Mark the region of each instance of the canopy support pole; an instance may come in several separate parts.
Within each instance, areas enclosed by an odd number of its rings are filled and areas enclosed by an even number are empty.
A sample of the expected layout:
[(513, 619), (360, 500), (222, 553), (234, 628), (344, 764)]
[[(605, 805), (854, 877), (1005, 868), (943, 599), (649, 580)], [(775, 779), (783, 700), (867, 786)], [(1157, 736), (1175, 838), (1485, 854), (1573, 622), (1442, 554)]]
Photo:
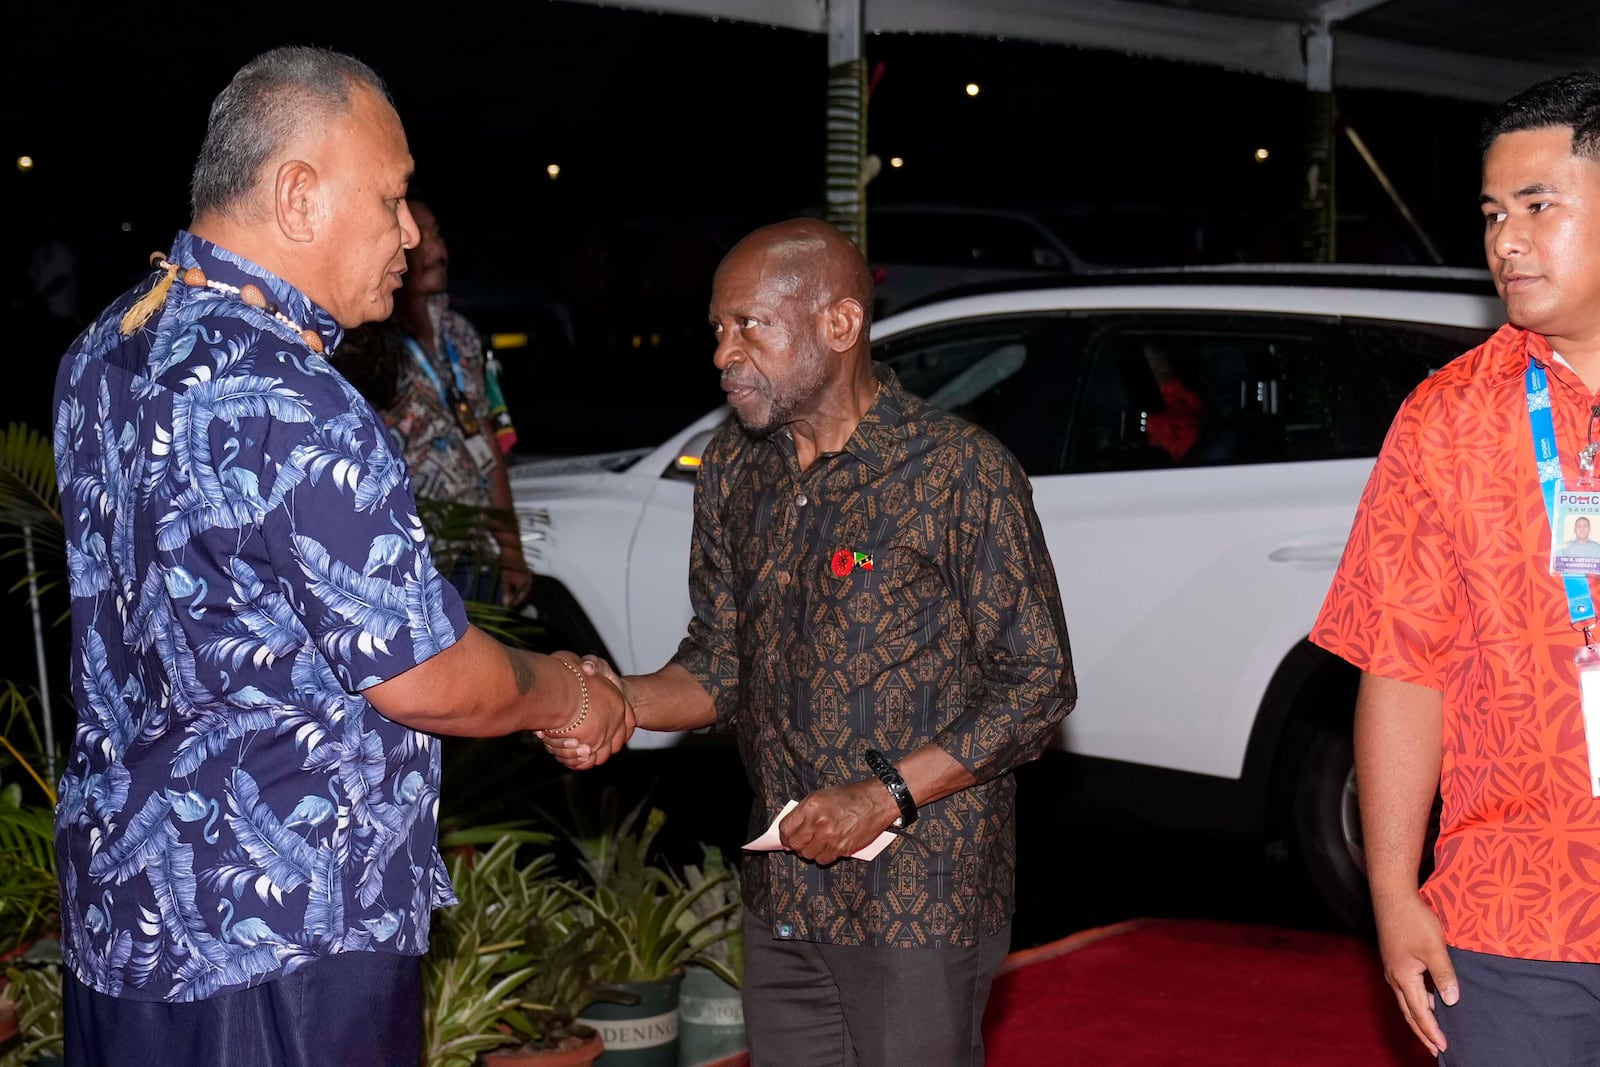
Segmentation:
[(827, 0), (828, 72), (826, 111), (825, 193), (826, 219), (854, 240), (865, 255), (867, 238), (864, 172), (867, 131), (867, 102), (863, 37), (863, 0)]

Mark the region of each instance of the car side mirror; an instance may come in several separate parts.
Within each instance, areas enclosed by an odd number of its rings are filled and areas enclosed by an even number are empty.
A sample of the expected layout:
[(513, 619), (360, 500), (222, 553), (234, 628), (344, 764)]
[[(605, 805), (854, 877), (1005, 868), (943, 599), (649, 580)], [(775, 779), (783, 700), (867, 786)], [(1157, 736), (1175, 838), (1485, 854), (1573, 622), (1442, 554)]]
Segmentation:
[(718, 429), (714, 427), (694, 434), (683, 443), (668, 468), (667, 475), (694, 480), (701, 465), (704, 450)]

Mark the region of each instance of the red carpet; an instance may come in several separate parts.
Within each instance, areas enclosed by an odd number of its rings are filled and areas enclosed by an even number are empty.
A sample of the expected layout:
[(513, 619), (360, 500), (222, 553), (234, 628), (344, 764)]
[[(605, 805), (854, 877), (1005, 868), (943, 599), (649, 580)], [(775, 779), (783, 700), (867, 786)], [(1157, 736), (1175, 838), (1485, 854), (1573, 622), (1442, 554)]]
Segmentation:
[(1281, 1064), (1303, 1067), (1427, 1067), (1435, 1062), (1405, 1025), (1370, 944), (1346, 936), (1204, 921), (1136, 920), (1083, 933), (1009, 957), (995, 983), (984, 1024), (989, 1067), (1252, 1067)]

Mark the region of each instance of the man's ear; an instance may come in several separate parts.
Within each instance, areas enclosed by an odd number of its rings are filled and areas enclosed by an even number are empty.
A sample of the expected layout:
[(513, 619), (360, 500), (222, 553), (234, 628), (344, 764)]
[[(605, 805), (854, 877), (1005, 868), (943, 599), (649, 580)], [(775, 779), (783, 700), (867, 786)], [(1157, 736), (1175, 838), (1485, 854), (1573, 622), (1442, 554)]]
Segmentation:
[(272, 190), (275, 219), (280, 230), (288, 240), (299, 243), (307, 243), (314, 239), (320, 212), (316, 171), (310, 164), (300, 160), (290, 160), (281, 164), (277, 170)]
[(825, 311), (828, 344), (834, 352), (846, 352), (854, 348), (860, 339), (865, 321), (865, 313), (862, 305), (855, 298), (846, 297), (834, 302)]

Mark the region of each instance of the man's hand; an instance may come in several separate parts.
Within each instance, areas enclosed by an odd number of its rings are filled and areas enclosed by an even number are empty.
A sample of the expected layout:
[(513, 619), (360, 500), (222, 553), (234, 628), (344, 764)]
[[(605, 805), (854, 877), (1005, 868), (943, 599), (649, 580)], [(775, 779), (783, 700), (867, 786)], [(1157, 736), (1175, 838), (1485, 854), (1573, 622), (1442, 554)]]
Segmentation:
[[(582, 724), (570, 733), (551, 734), (547, 731), (536, 731), (550, 754), (570, 770), (582, 770), (598, 766), (623, 748), (637, 724), (632, 704), (618, 687), (603, 676), (597, 677), (590, 671), (584, 671), (583, 676), (589, 695), (589, 711)], [(567, 663), (578, 665), (577, 657), (568, 651), (552, 654)]]
[[(613, 689), (627, 706), (627, 736), (621, 738), (625, 743), (639, 722), (634, 709), (634, 696), (627, 686), (627, 680), (599, 656), (585, 656), (577, 660), (573, 653), (555, 653), (567, 662), (575, 662), (589, 683), (590, 695), (599, 689)], [(586, 746), (578, 738), (578, 734), (548, 734), (540, 729), (533, 734), (544, 742), (544, 750), (571, 769), (586, 769), (606, 762), (602, 759), (590, 762), (587, 758)]]
[(634, 700), (629, 688), (629, 680), (624, 676), (618, 675), (608, 661), (598, 655), (587, 654), (580, 658), (578, 665), (586, 676), (602, 678), (614, 685), (621, 691), (631, 704)]
[[(618, 694), (627, 708), (628, 722), (627, 737), (631, 734), (636, 725), (634, 702), (625, 677), (617, 675), (606, 659), (590, 654), (579, 659), (571, 652), (558, 652), (555, 656), (576, 664), (589, 684), (592, 698), (596, 691), (608, 689)], [(586, 758), (591, 750), (574, 735), (552, 735), (537, 730), (536, 735), (542, 740), (548, 753), (571, 769), (585, 769), (605, 760), (590, 761)]]
[(894, 800), (880, 780), (873, 778), (813, 792), (802, 799), (779, 824), (780, 838), (785, 847), (810, 860), (825, 865), (852, 854), (874, 841), (901, 814)]
[[(620, 676), (603, 657), (588, 653), (577, 663), (584, 676), (614, 685), (631, 710), (633, 727), (658, 731), (694, 730), (714, 725), (718, 719), (711, 696), (696, 678), (679, 664), (672, 662), (650, 674)], [(541, 734), (548, 751), (563, 761), (567, 761), (561, 750), (569, 747), (561, 736), (547, 737)], [(560, 653), (563, 658), (573, 658), (573, 653)]]
[(1460, 997), (1457, 979), (1447, 951), (1440, 923), (1430, 907), (1420, 897), (1414, 895), (1376, 909), (1379, 947), (1386, 980), (1395, 994), (1410, 1027), (1432, 1054), (1437, 1055), (1446, 1048), (1446, 1041), (1435, 1017), (1433, 995), (1427, 989), (1425, 978), (1429, 975), (1445, 1004), (1453, 1006)]

